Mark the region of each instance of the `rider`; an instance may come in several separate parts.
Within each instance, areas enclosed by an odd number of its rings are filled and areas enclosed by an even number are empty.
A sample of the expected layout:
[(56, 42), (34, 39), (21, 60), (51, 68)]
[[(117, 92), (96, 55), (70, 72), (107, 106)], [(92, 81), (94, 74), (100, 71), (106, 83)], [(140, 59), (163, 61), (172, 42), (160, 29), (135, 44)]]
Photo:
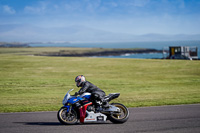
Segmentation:
[(76, 86), (78, 87), (82, 87), (79, 91), (74, 94), (76, 95), (80, 95), (86, 92), (92, 93), (91, 94), (91, 99), (94, 104), (98, 110), (100, 107), (100, 106), (99, 102), (103, 102), (103, 107), (106, 107), (104, 108), (108, 107), (108, 103), (104, 101), (103, 100), (104, 95), (105, 97), (105, 92), (97, 87), (97, 86), (94, 85), (88, 81), (86, 81), (85, 77), (82, 75), (80, 75), (75, 78)]

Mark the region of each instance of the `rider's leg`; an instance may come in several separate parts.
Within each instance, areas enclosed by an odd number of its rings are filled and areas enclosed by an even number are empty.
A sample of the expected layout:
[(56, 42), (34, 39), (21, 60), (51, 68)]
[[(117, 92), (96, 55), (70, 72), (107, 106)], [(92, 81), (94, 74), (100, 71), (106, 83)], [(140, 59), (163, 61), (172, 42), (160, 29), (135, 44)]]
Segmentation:
[(93, 99), (91, 99), (94, 105), (95, 105), (96, 111), (96, 112), (100, 112), (100, 108), (101, 102), (100, 97), (98, 93), (92, 93), (92, 97), (91, 98)]

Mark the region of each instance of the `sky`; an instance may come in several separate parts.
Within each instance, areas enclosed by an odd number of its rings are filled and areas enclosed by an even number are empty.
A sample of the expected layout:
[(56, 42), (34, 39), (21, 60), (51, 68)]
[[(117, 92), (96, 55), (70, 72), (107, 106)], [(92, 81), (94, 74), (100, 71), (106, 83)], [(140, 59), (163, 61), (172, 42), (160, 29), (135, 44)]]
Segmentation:
[[(54, 28), (71, 27), (75, 26), (80, 27), (85, 27), (105, 31), (112, 33), (129, 34), (133, 35), (156, 34), (165, 34), (169, 35), (182, 34), (187, 34), (191, 35), (196, 34), (200, 34), (200, 0), (0, 0), (0, 25), (27, 25), (39, 27), (44, 28)], [(3, 34), (9, 36), (9, 34), (6, 29), (0, 28), (0, 31), (5, 30)]]

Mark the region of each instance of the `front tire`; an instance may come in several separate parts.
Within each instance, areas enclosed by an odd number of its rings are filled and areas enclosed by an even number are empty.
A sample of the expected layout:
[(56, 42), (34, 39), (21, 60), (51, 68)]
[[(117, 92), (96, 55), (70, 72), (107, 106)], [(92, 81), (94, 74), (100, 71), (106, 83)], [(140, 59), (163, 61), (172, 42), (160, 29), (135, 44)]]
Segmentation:
[(73, 109), (72, 108), (71, 113), (67, 112), (67, 108), (62, 108), (58, 111), (57, 116), (57, 117), (60, 122), (61, 123), (67, 125), (69, 125), (76, 124), (78, 120), (77, 118), (77, 114), (75, 110)]
[(119, 108), (120, 110), (120, 112), (116, 112), (115, 114), (115, 112), (108, 116), (109, 120), (112, 122), (117, 124), (126, 122), (128, 120), (129, 116), (129, 111), (126, 106), (122, 105), (124, 104), (117, 103), (113, 103), (110, 105), (112, 105)]

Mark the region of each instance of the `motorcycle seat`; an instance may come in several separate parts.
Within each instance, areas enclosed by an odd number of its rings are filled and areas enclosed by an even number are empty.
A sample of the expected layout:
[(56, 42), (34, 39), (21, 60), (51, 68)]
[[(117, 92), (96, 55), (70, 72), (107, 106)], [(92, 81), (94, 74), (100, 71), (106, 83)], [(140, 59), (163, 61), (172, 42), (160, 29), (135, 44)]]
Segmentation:
[(116, 98), (119, 97), (120, 93), (110, 93), (110, 94), (104, 97), (104, 101), (111, 101), (111, 100)]

